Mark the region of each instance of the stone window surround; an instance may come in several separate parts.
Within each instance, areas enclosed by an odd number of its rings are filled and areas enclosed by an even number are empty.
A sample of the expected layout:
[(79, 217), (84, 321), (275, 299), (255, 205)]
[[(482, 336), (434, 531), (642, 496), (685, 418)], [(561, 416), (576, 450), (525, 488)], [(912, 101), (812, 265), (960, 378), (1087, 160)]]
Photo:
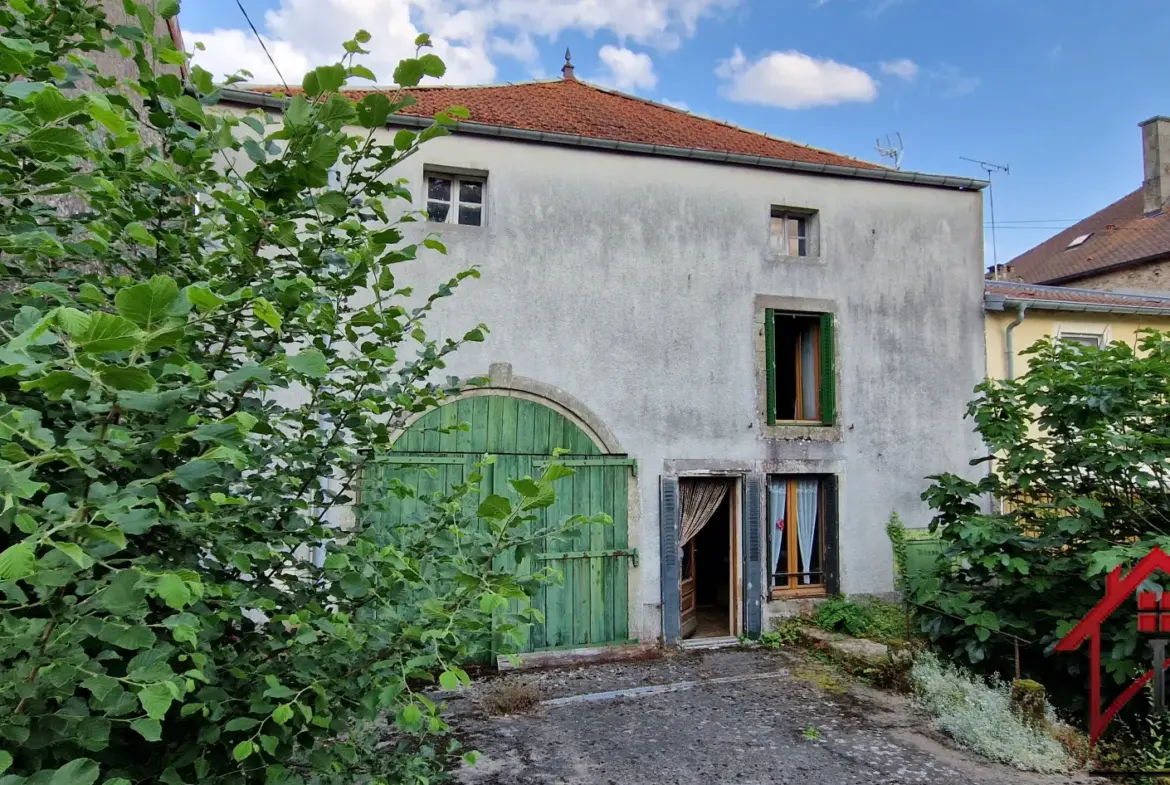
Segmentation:
[[(755, 336), (755, 368), (757, 393), (756, 420), (761, 437), (771, 439), (839, 442), (842, 435), (841, 424), (843, 417), (841, 402), (841, 366), (839, 310), (835, 301), (810, 298), (789, 297), (757, 294), (754, 299), (753, 324)], [(836, 422), (833, 426), (813, 425), (768, 424), (767, 409), (767, 360), (765, 328), (767, 310), (776, 310), (814, 314), (826, 313), (833, 314), (835, 322), (834, 339), (834, 372), (836, 379)]]

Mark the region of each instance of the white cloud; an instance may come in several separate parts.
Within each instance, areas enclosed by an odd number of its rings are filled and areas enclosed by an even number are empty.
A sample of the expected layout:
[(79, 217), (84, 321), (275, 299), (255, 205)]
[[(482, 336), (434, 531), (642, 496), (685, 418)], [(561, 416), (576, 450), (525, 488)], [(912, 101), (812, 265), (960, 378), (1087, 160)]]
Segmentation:
[[(282, 0), (264, 15), (265, 42), (288, 82), (298, 84), (309, 67), (337, 61), (342, 53), (341, 43), (363, 28), (371, 32), (370, 54), (360, 61), (387, 84), (398, 61), (414, 52), (413, 40), (421, 32), (430, 32), (436, 53), (447, 63), (448, 72), (441, 82), (453, 84), (486, 83), (497, 76), (493, 56), (511, 57), (531, 65), (537, 56), (534, 37), (554, 38), (567, 29), (591, 34), (605, 30), (623, 40), (664, 49), (674, 48), (693, 35), (701, 18), (738, 4), (742, 0)], [(204, 42), (207, 51), (197, 53), (196, 62), (219, 76), (244, 67), (254, 72), (257, 82), (275, 82), (276, 75), (242, 17), (229, 29), (185, 32), (185, 40)]]
[(660, 98), (657, 102), (683, 111), (689, 111), (689, 107), (687, 103), (682, 101), (676, 101), (664, 98)]
[(647, 54), (634, 52), (628, 49), (605, 45), (599, 50), (599, 58), (607, 70), (597, 79), (601, 84), (611, 85), (617, 89), (629, 92), (640, 88), (647, 89), (653, 88), (657, 83), (657, 77), (654, 72), (652, 58)]
[(909, 59), (903, 58), (890, 61), (884, 61), (880, 63), (880, 69), (883, 74), (894, 76), (909, 82), (914, 81), (918, 74), (919, 70), (919, 66), (913, 61)]
[(929, 75), (939, 86), (944, 97), (953, 98), (969, 94), (978, 88), (982, 81), (980, 77), (967, 74), (954, 65), (942, 64), (930, 70)]
[(798, 51), (771, 52), (750, 63), (738, 46), (730, 58), (721, 62), (715, 73), (727, 82), (721, 90), (724, 95), (734, 101), (795, 109), (855, 102), (871, 102), (877, 97), (878, 87), (872, 77), (863, 70), (831, 60), (814, 58)]

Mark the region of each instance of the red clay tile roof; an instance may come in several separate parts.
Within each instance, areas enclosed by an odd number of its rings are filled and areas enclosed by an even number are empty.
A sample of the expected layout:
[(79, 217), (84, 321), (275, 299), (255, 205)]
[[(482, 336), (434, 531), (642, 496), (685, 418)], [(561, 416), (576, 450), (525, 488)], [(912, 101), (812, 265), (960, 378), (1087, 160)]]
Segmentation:
[[(503, 127), (581, 136), (599, 139), (742, 154), (791, 161), (872, 169), (885, 168), (865, 161), (751, 131), (573, 79), (474, 87), (418, 87), (406, 91), (418, 101), (402, 114), (428, 117), (453, 105), (469, 109), (471, 122)], [(240, 86), (244, 89), (266, 93), (285, 92), (281, 86)], [(350, 90), (345, 95), (357, 101), (370, 90)]]
[(1170, 315), (1170, 296), (1163, 297), (1155, 295), (1133, 294), (1058, 286), (1045, 286), (1012, 282), (987, 280), (985, 284), (985, 294), (989, 296), (998, 296), (1009, 300), (1035, 303), (1037, 308), (1043, 308), (1045, 303), (1059, 303), (1069, 305), (1115, 306), (1122, 308), (1134, 307), (1163, 309)]
[[(1010, 280), (1049, 284), (1071, 281), (1134, 262), (1170, 254), (1170, 208), (1150, 217), (1144, 216), (1143, 191), (1139, 188), (1098, 212), (1072, 226), (1009, 262), (1004, 276)], [(1088, 240), (1072, 249), (1067, 247), (1074, 238), (1091, 233)]]

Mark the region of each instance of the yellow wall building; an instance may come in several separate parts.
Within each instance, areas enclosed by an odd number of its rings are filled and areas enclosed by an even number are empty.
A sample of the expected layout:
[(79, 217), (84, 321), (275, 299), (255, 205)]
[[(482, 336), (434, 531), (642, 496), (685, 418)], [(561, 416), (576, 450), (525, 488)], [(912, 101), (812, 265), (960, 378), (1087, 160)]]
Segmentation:
[(1145, 327), (1170, 331), (1170, 297), (995, 281), (987, 281), (985, 287), (986, 372), (989, 377), (999, 379), (1017, 377), (1027, 372), (1027, 357), (1020, 356), (1023, 351), (1045, 336), (1103, 346), (1114, 341), (1123, 341), (1133, 346), (1138, 339), (1137, 332)]

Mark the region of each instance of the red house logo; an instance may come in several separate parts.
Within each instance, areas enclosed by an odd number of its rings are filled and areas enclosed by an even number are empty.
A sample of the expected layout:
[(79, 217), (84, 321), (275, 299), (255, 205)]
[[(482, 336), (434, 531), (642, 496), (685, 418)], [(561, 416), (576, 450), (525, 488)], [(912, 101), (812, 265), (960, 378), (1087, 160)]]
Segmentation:
[(1155, 682), (1155, 709), (1162, 710), (1164, 698), (1164, 672), (1170, 660), (1166, 658), (1166, 640), (1153, 641), (1154, 667), (1138, 678), (1102, 712), (1100, 670), (1101, 646), (1101, 624), (1135, 593), (1138, 602), (1137, 629), (1143, 633), (1170, 633), (1170, 592), (1163, 592), (1160, 599), (1154, 592), (1137, 590), (1156, 570), (1170, 575), (1170, 556), (1156, 546), (1124, 576), (1120, 565), (1107, 576), (1105, 597), (1054, 647), (1057, 652), (1074, 652), (1087, 638), (1090, 642), (1090, 741), (1094, 746), (1110, 722), (1120, 711), (1152, 678)]

